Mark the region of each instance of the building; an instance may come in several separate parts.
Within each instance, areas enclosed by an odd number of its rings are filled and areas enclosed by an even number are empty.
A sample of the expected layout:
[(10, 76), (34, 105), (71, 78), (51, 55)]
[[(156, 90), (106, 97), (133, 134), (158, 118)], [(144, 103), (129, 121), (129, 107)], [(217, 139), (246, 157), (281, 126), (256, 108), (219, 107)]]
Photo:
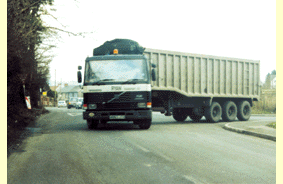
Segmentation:
[(70, 86), (65, 84), (65, 86), (61, 88), (62, 87), (57, 88), (56, 90), (58, 94), (58, 100), (62, 100), (66, 101), (70, 99), (72, 97), (83, 97), (83, 92), (80, 86), (74, 85), (70, 85)]
[(61, 85), (56, 85), (58, 86), (50, 86), (50, 90), (54, 91)]

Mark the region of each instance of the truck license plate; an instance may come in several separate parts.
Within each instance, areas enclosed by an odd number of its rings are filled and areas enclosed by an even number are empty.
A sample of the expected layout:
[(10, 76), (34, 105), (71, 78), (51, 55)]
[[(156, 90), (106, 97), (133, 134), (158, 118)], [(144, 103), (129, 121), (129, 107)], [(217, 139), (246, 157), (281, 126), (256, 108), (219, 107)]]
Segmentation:
[(111, 115), (110, 114), (109, 119), (125, 119), (125, 115)]

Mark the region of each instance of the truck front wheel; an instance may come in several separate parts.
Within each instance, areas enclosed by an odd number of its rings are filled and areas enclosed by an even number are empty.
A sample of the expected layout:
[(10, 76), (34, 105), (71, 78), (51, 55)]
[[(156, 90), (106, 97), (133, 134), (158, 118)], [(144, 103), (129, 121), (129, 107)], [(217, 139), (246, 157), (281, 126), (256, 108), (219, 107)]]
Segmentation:
[(146, 119), (148, 120), (137, 120), (134, 122), (136, 125), (137, 123), (140, 129), (145, 129), (143, 130), (148, 129), (149, 129), (151, 125), (152, 121), (151, 119)]
[(245, 121), (249, 120), (249, 119), (251, 115), (251, 106), (249, 102), (247, 101), (243, 101), (238, 105), (238, 109), (237, 118), (241, 121)]
[(205, 116), (207, 121), (210, 122), (214, 123), (218, 122), (221, 118), (222, 114), (222, 110), (220, 104), (217, 102), (213, 102), (210, 107), (207, 107), (205, 111)]
[(177, 121), (182, 121), (186, 120), (188, 116), (186, 112), (184, 110), (180, 109), (173, 109), (173, 118)]
[(87, 120), (87, 124), (89, 129), (92, 130), (97, 128), (99, 123), (99, 121), (97, 120)]

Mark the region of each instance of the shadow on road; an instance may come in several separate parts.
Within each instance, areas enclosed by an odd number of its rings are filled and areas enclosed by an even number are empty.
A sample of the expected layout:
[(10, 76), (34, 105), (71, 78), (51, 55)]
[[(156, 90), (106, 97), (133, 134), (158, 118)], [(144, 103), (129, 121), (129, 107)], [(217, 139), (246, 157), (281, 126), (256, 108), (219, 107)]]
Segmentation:
[[(139, 130), (139, 126), (134, 124), (131, 122), (122, 122), (124, 123), (116, 122), (109, 122), (105, 124), (99, 124), (96, 130), (89, 130), (87, 126), (86, 122), (70, 122), (72, 123), (65, 124), (61, 124), (61, 123), (56, 125), (51, 128), (47, 128), (42, 127), (44, 133), (58, 133), (66, 131), (125, 131), (136, 130), (145, 131), (140, 129)], [(154, 121), (152, 122), (152, 126), (171, 125), (205, 125), (218, 124), (223, 122), (225, 121), (221, 121), (217, 123), (212, 123), (205, 121), (207, 120), (202, 120), (199, 122), (195, 122), (191, 120), (186, 121), (182, 122), (178, 122), (173, 120), (174, 121)]]
[(139, 130), (139, 129), (138, 125), (135, 125), (131, 123), (109, 123), (105, 124), (100, 124), (96, 130), (93, 131), (119, 131), (124, 130), (122, 131), (128, 130), (126, 131), (135, 130)]
[[(92, 131), (113, 131), (118, 130), (116, 131), (125, 130), (138, 130), (144, 131), (140, 129), (139, 128), (139, 126), (132, 123), (131, 122), (127, 123), (115, 123), (117, 122), (113, 123), (99, 124), (98, 128), (95, 130), (89, 130)], [(212, 123), (205, 121), (207, 120), (202, 120), (198, 122), (195, 122), (191, 120), (188, 121), (181, 122), (173, 121), (165, 121), (167, 122), (161, 121), (154, 121), (152, 122), (152, 126), (167, 125), (184, 125), (197, 124), (202, 125), (213, 124), (217, 124), (225, 121), (221, 121), (217, 123)], [(86, 128), (87, 130), (87, 127)]]
[(185, 124), (189, 124), (187, 125), (192, 124), (216, 124), (224, 122), (223, 120), (222, 122), (222, 120), (217, 123), (212, 123), (205, 120), (202, 120), (198, 122), (195, 122), (191, 120), (189, 120), (181, 122), (176, 121), (172, 120), (174, 121), (165, 121), (167, 122), (161, 121), (155, 121), (151, 124), (155, 125), (159, 125), (174, 124), (183, 124), (181, 125)]

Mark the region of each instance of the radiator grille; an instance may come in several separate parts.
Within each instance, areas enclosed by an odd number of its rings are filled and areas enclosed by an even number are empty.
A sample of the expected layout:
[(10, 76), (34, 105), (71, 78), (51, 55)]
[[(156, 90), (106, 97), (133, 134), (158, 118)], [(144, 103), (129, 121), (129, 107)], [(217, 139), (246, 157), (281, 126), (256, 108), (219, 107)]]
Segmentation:
[(109, 109), (107, 110), (112, 109), (118, 110), (123, 109), (135, 109), (137, 107), (137, 103), (107, 103), (103, 105), (103, 109)]

